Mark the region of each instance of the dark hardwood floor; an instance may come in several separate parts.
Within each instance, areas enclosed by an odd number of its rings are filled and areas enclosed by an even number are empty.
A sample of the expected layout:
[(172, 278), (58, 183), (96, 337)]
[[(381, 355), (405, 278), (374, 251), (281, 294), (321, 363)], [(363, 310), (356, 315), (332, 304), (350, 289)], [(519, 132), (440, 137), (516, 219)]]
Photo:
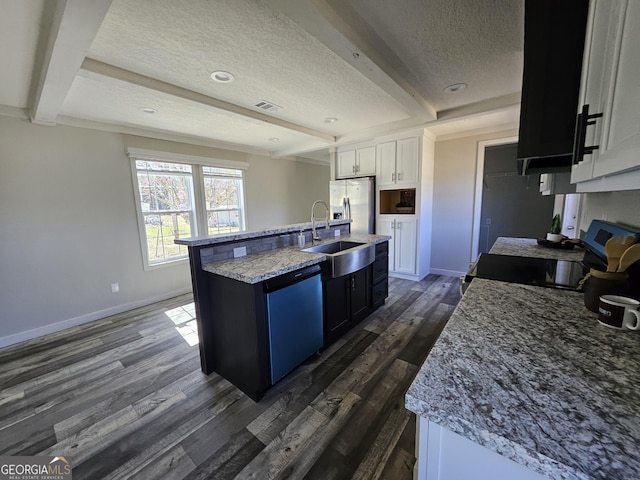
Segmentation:
[(206, 376), (200, 372), (198, 349), (193, 343), (193, 309), (190, 296), (183, 296), (0, 350), (0, 455), (64, 455), (72, 463), (74, 479), (300, 479), (411, 479), (414, 462), (415, 416), (404, 408), (404, 394), (458, 301), (458, 278), (430, 275), (420, 283), (390, 278), (390, 295), (385, 305), (321, 354), (310, 359), (272, 388), (258, 404), (216, 374)]

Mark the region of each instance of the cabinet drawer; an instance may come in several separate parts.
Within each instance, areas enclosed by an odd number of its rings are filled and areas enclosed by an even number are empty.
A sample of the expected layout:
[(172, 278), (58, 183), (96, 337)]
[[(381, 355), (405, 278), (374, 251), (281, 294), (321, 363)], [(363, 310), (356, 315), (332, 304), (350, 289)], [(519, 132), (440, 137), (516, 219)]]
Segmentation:
[(373, 285), (372, 299), (372, 303), (374, 308), (378, 307), (384, 304), (385, 300), (388, 295), (388, 279), (386, 278), (382, 281), (377, 283)]
[(383, 257), (379, 258), (371, 265), (373, 266), (372, 273), (373, 282), (374, 284), (386, 278), (388, 274), (388, 260), (387, 255)]

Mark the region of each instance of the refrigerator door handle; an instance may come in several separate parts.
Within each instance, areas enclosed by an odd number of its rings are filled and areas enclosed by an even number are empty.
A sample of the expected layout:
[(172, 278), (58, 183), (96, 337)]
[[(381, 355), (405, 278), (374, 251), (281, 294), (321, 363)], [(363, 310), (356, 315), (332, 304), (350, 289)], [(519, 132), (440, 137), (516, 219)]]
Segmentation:
[(346, 200), (346, 212), (345, 217), (350, 220), (351, 218), (350, 200), (349, 197), (346, 197), (345, 202)]

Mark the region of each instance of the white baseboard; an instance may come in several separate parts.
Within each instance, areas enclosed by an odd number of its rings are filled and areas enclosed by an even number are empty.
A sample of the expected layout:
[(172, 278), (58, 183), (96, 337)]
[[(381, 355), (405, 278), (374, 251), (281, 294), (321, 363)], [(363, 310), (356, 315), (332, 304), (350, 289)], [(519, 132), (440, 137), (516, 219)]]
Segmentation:
[(3, 337), (0, 337), (0, 348), (2, 348), (19, 343), (81, 325), (87, 323), (131, 310), (170, 298), (192, 292), (192, 288), (188, 287), (149, 298), (128, 303), (101, 310), (51, 324)]
[(460, 277), (466, 274), (467, 272), (449, 270), (441, 269), (433, 269), (433, 267), (430, 271), (431, 274), (435, 274), (439, 275), (455, 277)]
[(416, 275), (411, 275), (394, 272), (389, 272), (388, 275), (390, 277), (398, 278), (407, 280), (416, 281), (416, 282), (422, 280)]

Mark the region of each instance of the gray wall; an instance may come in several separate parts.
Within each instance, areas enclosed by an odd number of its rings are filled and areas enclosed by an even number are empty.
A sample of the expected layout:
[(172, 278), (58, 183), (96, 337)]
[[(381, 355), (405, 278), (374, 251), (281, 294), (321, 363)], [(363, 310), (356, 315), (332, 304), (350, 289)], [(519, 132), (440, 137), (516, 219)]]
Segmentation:
[[(329, 167), (208, 148), (63, 126), (49, 127), (34, 125), (25, 120), (0, 117), (0, 281), (0, 346), (6, 345), (119, 312), (188, 291), (192, 288), (187, 261), (147, 271), (143, 267), (135, 209), (130, 164), (124, 152), (127, 146), (246, 161), (250, 163), (246, 176), (248, 227), (255, 228), (308, 221), (311, 203), (318, 198), (328, 199)], [(110, 285), (115, 282), (120, 283), (120, 292), (112, 295)]]
[(582, 194), (582, 213), (579, 228), (586, 231), (593, 219), (602, 219), (610, 222), (626, 224), (640, 229), (640, 190), (600, 193), (592, 193)]
[(484, 174), (478, 253), (488, 253), (498, 237), (544, 238), (552, 223), (555, 196), (542, 196), (539, 191), (539, 175), (512, 175), (516, 171), (517, 143), (490, 146), (485, 149)]
[(513, 129), (486, 134), (480, 134), (446, 140), (437, 140), (435, 146), (434, 199), (433, 228), (431, 263), (431, 273), (459, 275), (468, 271), (470, 261), (475, 194), (475, 183), (478, 142), (517, 136), (517, 130)]

